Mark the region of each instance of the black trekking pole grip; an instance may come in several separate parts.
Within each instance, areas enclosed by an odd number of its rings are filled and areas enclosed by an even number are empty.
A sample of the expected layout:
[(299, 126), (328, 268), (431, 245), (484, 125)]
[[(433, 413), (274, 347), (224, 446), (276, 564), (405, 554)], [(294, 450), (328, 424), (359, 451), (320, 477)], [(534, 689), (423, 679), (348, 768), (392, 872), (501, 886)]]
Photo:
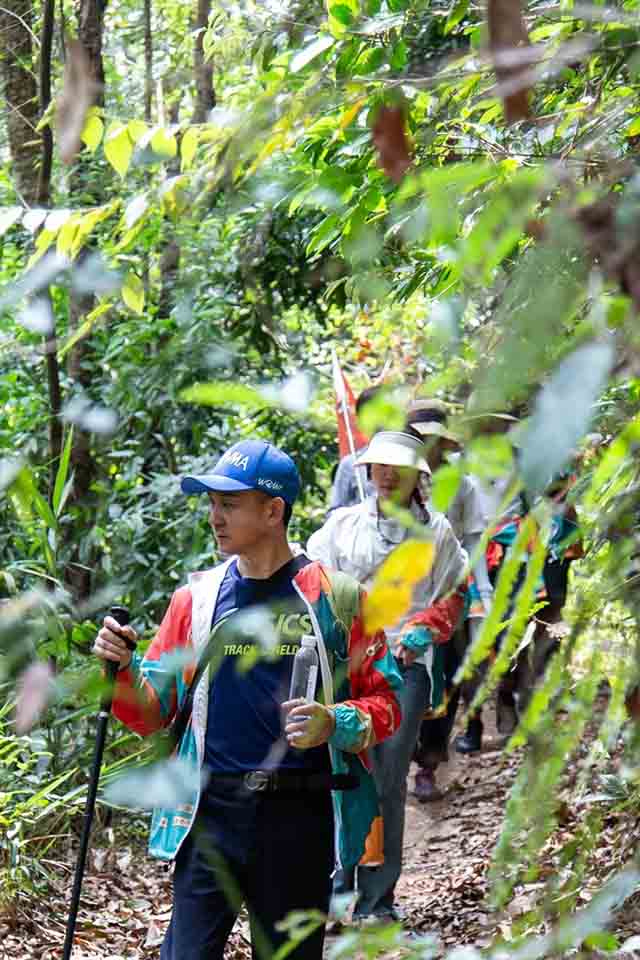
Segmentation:
[[(106, 669), (109, 686), (102, 698), (98, 718), (93, 762), (90, 775), (82, 831), (71, 896), (69, 915), (67, 923), (62, 960), (70, 960), (80, 899), (81, 890), (96, 799), (108, 722), (113, 698), (113, 687), (119, 664), (114, 661), (108, 661)], [(129, 609), (121, 606), (113, 606), (110, 610), (110, 615), (122, 626), (129, 624)], [(131, 648), (136, 646), (127, 640), (127, 645)]]

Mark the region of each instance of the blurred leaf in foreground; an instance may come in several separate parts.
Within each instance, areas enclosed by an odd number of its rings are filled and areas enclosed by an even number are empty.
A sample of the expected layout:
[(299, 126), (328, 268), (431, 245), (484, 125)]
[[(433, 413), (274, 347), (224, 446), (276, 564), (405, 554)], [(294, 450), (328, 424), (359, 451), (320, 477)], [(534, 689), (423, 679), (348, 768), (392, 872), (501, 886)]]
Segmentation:
[(15, 719), (16, 732), (21, 735), (31, 730), (46, 708), (52, 690), (53, 672), (49, 664), (37, 660), (25, 670), (19, 680)]
[(433, 564), (435, 553), (433, 544), (423, 541), (412, 539), (404, 542), (392, 552), (377, 572), (372, 589), (365, 602), (364, 613), (365, 624), (367, 631), (372, 633), (394, 624), (402, 617), (410, 605), (414, 586), (428, 574)]
[(105, 789), (104, 797), (107, 802), (115, 805), (139, 809), (152, 809), (156, 807), (177, 807), (191, 800), (194, 791), (200, 788), (200, 772), (187, 762), (178, 757), (171, 758), (128, 771), (110, 782)]
[(594, 413), (594, 404), (603, 389), (613, 362), (614, 352), (611, 343), (594, 342), (582, 346), (565, 358), (539, 394), (524, 438), (520, 465), (527, 489), (534, 494), (543, 492), (555, 474), (566, 466), (576, 445), (586, 432)]

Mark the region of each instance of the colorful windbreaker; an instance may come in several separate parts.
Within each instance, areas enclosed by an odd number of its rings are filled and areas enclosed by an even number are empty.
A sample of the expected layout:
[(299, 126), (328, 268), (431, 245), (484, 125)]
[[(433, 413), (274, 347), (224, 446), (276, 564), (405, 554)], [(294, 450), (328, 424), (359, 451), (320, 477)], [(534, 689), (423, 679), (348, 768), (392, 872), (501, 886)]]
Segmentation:
[[(346, 867), (359, 862), (371, 824), (379, 810), (367, 750), (392, 734), (399, 727), (400, 717), (397, 694), (403, 683), (383, 634), (366, 635), (361, 616), (364, 593), (357, 581), (314, 562), (302, 568), (292, 582), (309, 611), (318, 645), (324, 701), (335, 706), (336, 727), (329, 744), (333, 773), (356, 775), (360, 784), (356, 789), (333, 794), (339, 862)], [(193, 574), (188, 585), (175, 592), (159, 629), (144, 658), (135, 654), (129, 667), (118, 674), (113, 705), (113, 713), (132, 730), (147, 736), (169, 725), (183, 701), (192, 678), (198, 653), (208, 642), (218, 591), (230, 561), (211, 570)], [(193, 823), (199, 800), (198, 790), (190, 802), (177, 809), (156, 809), (153, 814), (149, 847), (152, 855), (165, 860), (173, 860)], [(192, 718), (178, 747), (178, 755), (197, 769), (202, 769), (210, 684), (207, 670), (195, 693)], [(194, 662), (176, 672), (176, 653), (194, 650)]]

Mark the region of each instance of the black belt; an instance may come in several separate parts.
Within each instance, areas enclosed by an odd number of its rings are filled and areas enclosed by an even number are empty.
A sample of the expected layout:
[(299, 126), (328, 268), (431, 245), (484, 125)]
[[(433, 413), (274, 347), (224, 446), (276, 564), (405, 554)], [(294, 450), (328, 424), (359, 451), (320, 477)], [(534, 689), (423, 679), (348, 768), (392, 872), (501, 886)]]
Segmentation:
[(244, 773), (230, 774), (212, 774), (210, 784), (215, 789), (216, 784), (223, 787), (230, 786), (242, 786), (251, 792), (269, 792), (293, 790), (301, 791), (344, 790), (354, 789), (360, 784), (357, 776), (350, 774), (336, 774), (324, 773), (308, 774), (285, 771), (272, 771), (256, 770)]

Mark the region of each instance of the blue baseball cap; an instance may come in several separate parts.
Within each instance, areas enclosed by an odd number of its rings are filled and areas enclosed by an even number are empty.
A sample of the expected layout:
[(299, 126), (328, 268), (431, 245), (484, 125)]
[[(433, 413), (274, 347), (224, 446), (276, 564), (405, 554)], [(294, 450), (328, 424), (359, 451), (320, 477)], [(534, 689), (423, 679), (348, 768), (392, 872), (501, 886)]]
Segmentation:
[(299, 494), (301, 485), (299, 473), (293, 460), (285, 453), (270, 443), (260, 440), (245, 440), (235, 444), (222, 455), (212, 472), (204, 475), (184, 477), (181, 482), (181, 491), (186, 494), (198, 494), (211, 492), (230, 493), (258, 490), (274, 497), (281, 497), (287, 504), (292, 505)]

